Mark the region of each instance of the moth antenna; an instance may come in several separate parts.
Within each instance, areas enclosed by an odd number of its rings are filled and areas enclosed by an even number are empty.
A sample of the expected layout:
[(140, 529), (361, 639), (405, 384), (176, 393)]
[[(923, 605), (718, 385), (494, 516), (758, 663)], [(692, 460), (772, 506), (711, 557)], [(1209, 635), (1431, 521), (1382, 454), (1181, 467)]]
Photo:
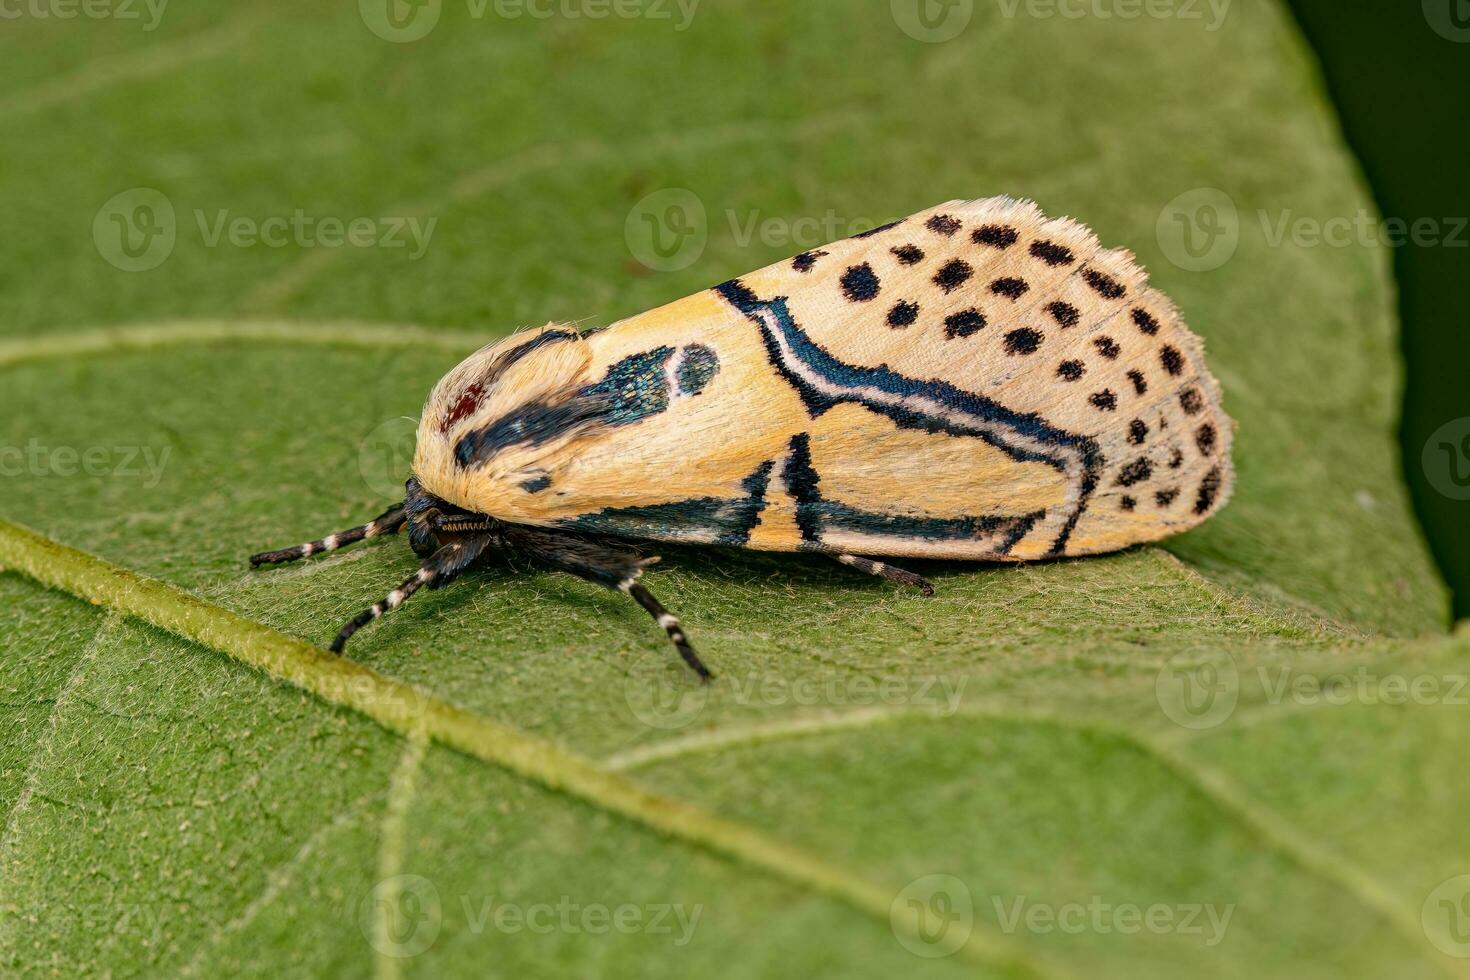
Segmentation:
[(406, 521), (406, 510), (401, 502), (394, 505), (374, 519), (363, 525), (329, 535), (324, 538), (289, 548), (252, 555), (249, 560), (252, 567), (294, 561), (320, 553), (328, 553), (349, 544), (383, 534), (397, 533)]
[(711, 671), (706, 667), (688, 641), (677, 618), (672, 614), (636, 579), (628, 578), (619, 583), (618, 588), (632, 598), (651, 615), (666, 632), (683, 659), (699, 676), (702, 682), (708, 683), (713, 677)]

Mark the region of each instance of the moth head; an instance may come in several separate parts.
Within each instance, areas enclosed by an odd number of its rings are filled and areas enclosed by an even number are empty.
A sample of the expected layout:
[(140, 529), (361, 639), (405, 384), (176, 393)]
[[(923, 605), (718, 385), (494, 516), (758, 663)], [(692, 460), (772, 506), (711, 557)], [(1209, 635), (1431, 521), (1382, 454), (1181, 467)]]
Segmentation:
[(586, 335), (564, 326), (549, 325), (533, 333), (523, 333), (474, 354), (442, 379), (431, 395), (420, 423), (414, 473), (426, 489), (460, 507), (495, 513), (517, 496), (545, 492), (555, 480), (556, 473), (615, 430), (629, 430), (668, 411), (675, 401), (700, 395), (719, 371), (719, 360), (713, 349), (700, 343), (625, 351), (617, 359), (596, 358)]
[(420, 419), (413, 472), (426, 489), (458, 506), (469, 506), (476, 495), (470, 486), (534, 481), (542, 461), (595, 422), (601, 408), (598, 399), (581, 396), (591, 358), (585, 339), (572, 327), (550, 324), (537, 330), (518, 333), (469, 356), (435, 384)]

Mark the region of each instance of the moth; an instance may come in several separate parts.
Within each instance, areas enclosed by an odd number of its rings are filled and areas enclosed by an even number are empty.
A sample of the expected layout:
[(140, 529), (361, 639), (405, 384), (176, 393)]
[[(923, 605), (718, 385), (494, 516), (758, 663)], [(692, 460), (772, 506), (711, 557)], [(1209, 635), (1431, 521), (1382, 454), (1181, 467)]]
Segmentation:
[(1000, 197), (948, 203), (795, 257), (605, 328), (582, 330), (552, 323), (483, 348), (449, 371), (435, 386), (422, 413), (406, 497), (366, 524), (293, 548), (253, 555), (252, 566), (295, 560), (403, 529), (422, 564), (411, 577), (341, 628), (330, 648), (339, 654), (354, 633), (425, 587), (438, 588), (497, 553), (510, 552), (625, 593), (656, 619), (688, 665), (706, 681), (710, 676), (677, 620), (639, 580), (650, 563), (630, 543), (641, 540), (826, 555), (866, 573), (933, 593), (926, 580), (881, 558), (926, 558), (1016, 562), (1110, 552), (1193, 528), (1223, 506), (1232, 490), (1231, 423), (1198, 339), (1127, 251), (1102, 249), (1089, 229), (1069, 219), (1049, 219), (1029, 202)]

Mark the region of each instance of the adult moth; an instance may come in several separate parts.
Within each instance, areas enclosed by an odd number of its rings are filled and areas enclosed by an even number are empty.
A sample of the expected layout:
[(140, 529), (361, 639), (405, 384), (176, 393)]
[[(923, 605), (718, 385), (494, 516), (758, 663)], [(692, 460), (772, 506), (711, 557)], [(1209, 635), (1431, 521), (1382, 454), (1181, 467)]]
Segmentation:
[(344, 626), (330, 647), (338, 653), (356, 631), (426, 586), (437, 589), (496, 552), (511, 551), (628, 594), (657, 620), (692, 669), (710, 677), (676, 620), (639, 581), (648, 563), (626, 542), (645, 540), (825, 554), (865, 572), (933, 592), (924, 579), (871, 556), (1020, 561), (1109, 552), (1192, 528), (1224, 505), (1232, 485), (1231, 424), (1196, 337), (1127, 251), (1103, 250), (1089, 229), (1068, 219), (1048, 219), (1030, 202), (993, 198), (948, 203), (777, 264), (603, 329), (583, 330), (556, 324), (511, 336), (468, 357), (435, 385), (422, 414), (407, 497), (367, 524), (294, 548), (254, 555), (252, 565), (294, 560), (404, 528), (422, 564), (415, 574)]

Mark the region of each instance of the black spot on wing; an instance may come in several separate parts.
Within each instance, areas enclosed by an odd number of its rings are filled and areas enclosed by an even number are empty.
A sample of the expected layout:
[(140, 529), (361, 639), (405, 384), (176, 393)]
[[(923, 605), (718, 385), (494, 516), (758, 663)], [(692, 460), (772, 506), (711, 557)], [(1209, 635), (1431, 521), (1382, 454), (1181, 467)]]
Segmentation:
[(969, 309), (948, 316), (945, 320), (946, 336), (950, 338), (967, 337), (977, 332), (985, 326), (987, 322), (985, 316), (977, 310)]
[(929, 219), (926, 225), (930, 230), (947, 237), (952, 236), (961, 229), (961, 221), (949, 215), (935, 215)]
[(879, 293), (881, 286), (877, 275), (867, 262), (846, 269), (841, 278), (840, 283), (844, 293), (849, 300), (855, 302), (866, 302), (875, 298)]
[(1008, 248), (1016, 242), (1019, 236), (1016, 228), (995, 224), (988, 224), (972, 232), (971, 238), (974, 243), (1003, 250)]
[(1069, 382), (1079, 380), (1085, 373), (1085, 367), (1082, 361), (1076, 360), (1069, 360), (1061, 362), (1058, 366), (1057, 373), (1060, 377)]
[(1212, 424), (1206, 423), (1198, 428), (1195, 435), (1196, 444), (1202, 455), (1209, 456), (1213, 454), (1217, 440), (1217, 433), (1215, 428)]
[(1071, 250), (1062, 245), (1049, 241), (1036, 241), (1031, 244), (1029, 251), (1032, 256), (1041, 260), (1050, 266), (1057, 266), (1071, 263), (1076, 260)]
[(1119, 504), (1120, 508), (1125, 511), (1132, 511), (1136, 508), (1137, 502), (1132, 496), (1124, 495), (1120, 499)]
[(1074, 327), (1080, 320), (1080, 313), (1075, 306), (1065, 302), (1057, 301), (1048, 305), (1047, 310), (1056, 322), (1063, 328)]
[(960, 259), (954, 259), (943, 266), (933, 278), (933, 282), (947, 293), (952, 292), (972, 277), (974, 271), (972, 266)]
[(1152, 314), (1141, 308), (1135, 308), (1130, 312), (1133, 321), (1140, 331), (1147, 335), (1156, 335), (1160, 328), (1160, 323)]
[(1028, 355), (1034, 353), (1040, 346), (1044, 338), (1040, 332), (1029, 328), (1020, 328), (1005, 334), (1005, 348), (1008, 354), (1015, 355)]
[(912, 243), (890, 249), (902, 265), (913, 265), (923, 260), (925, 253)]
[(1140, 419), (1133, 419), (1129, 425), (1128, 442), (1134, 445), (1142, 445), (1146, 439), (1148, 434), (1148, 426)]
[(1030, 287), (1024, 280), (1014, 277), (1003, 277), (995, 280), (990, 284), (990, 291), (994, 294), (1015, 300), (1026, 293)]
[(1129, 487), (1148, 480), (1152, 475), (1152, 465), (1146, 457), (1140, 457), (1125, 465), (1120, 471), (1116, 482), (1118, 486)]
[(1194, 509), (1196, 514), (1204, 514), (1212, 507), (1217, 497), (1222, 481), (1220, 468), (1216, 467), (1210, 470), (1203, 479), (1200, 484)]
[(1179, 492), (1177, 488), (1169, 488), (1155, 493), (1155, 501), (1160, 508), (1166, 508), (1172, 504), (1178, 496)]
[(1104, 389), (1091, 395), (1088, 400), (1093, 406), (1102, 411), (1112, 411), (1116, 410), (1116, 397), (1112, 391), (1108, 389)]
[(890, 310), (887, 316), (887, 324), (894, 328), (901, 328), (910, 326), (916, 322), (920, 309), (917, 303), (909, 301), (901, 301)]
[(1104, 336), (1093, 339), (1093, 345), (1104, 358), (1111, 360), (1116, 359), (1122, 351), (1120, 347), (1111, 337)]
[(1188, 415), (1197, 415), (1203, 410), (1204, 404), (1202, 394), (1198, 388), (1191, 387), (1181, 392), (1179, 398), (1182, 409)]
[(1111, 276), (1094, 269), (1084, 269), (1083, 274), (1084, 280), (1098, 293), (1106, 299), (1116, 299), (1122, 297), (1126, 291), (1125, 287)]
[(1183, 358), (1180, 352), (1173, 346), (1164, 346), (1160, 352), (1160, 362), (1170, 376), (1179, 376), (1183, 370)]
[(1146, 394), (1148, 387), (1145, 377), (1140, 371), (1134, 369), (1127, 372), (1127, 376), (1132, 383), (1136, 394), (1141, 395)]
[(807, 251), (793, 258), (792, 263), (792, 268), (799, 273), (809, 273), (814, 266), (817, 259), (828, 254), (826, 251)]

